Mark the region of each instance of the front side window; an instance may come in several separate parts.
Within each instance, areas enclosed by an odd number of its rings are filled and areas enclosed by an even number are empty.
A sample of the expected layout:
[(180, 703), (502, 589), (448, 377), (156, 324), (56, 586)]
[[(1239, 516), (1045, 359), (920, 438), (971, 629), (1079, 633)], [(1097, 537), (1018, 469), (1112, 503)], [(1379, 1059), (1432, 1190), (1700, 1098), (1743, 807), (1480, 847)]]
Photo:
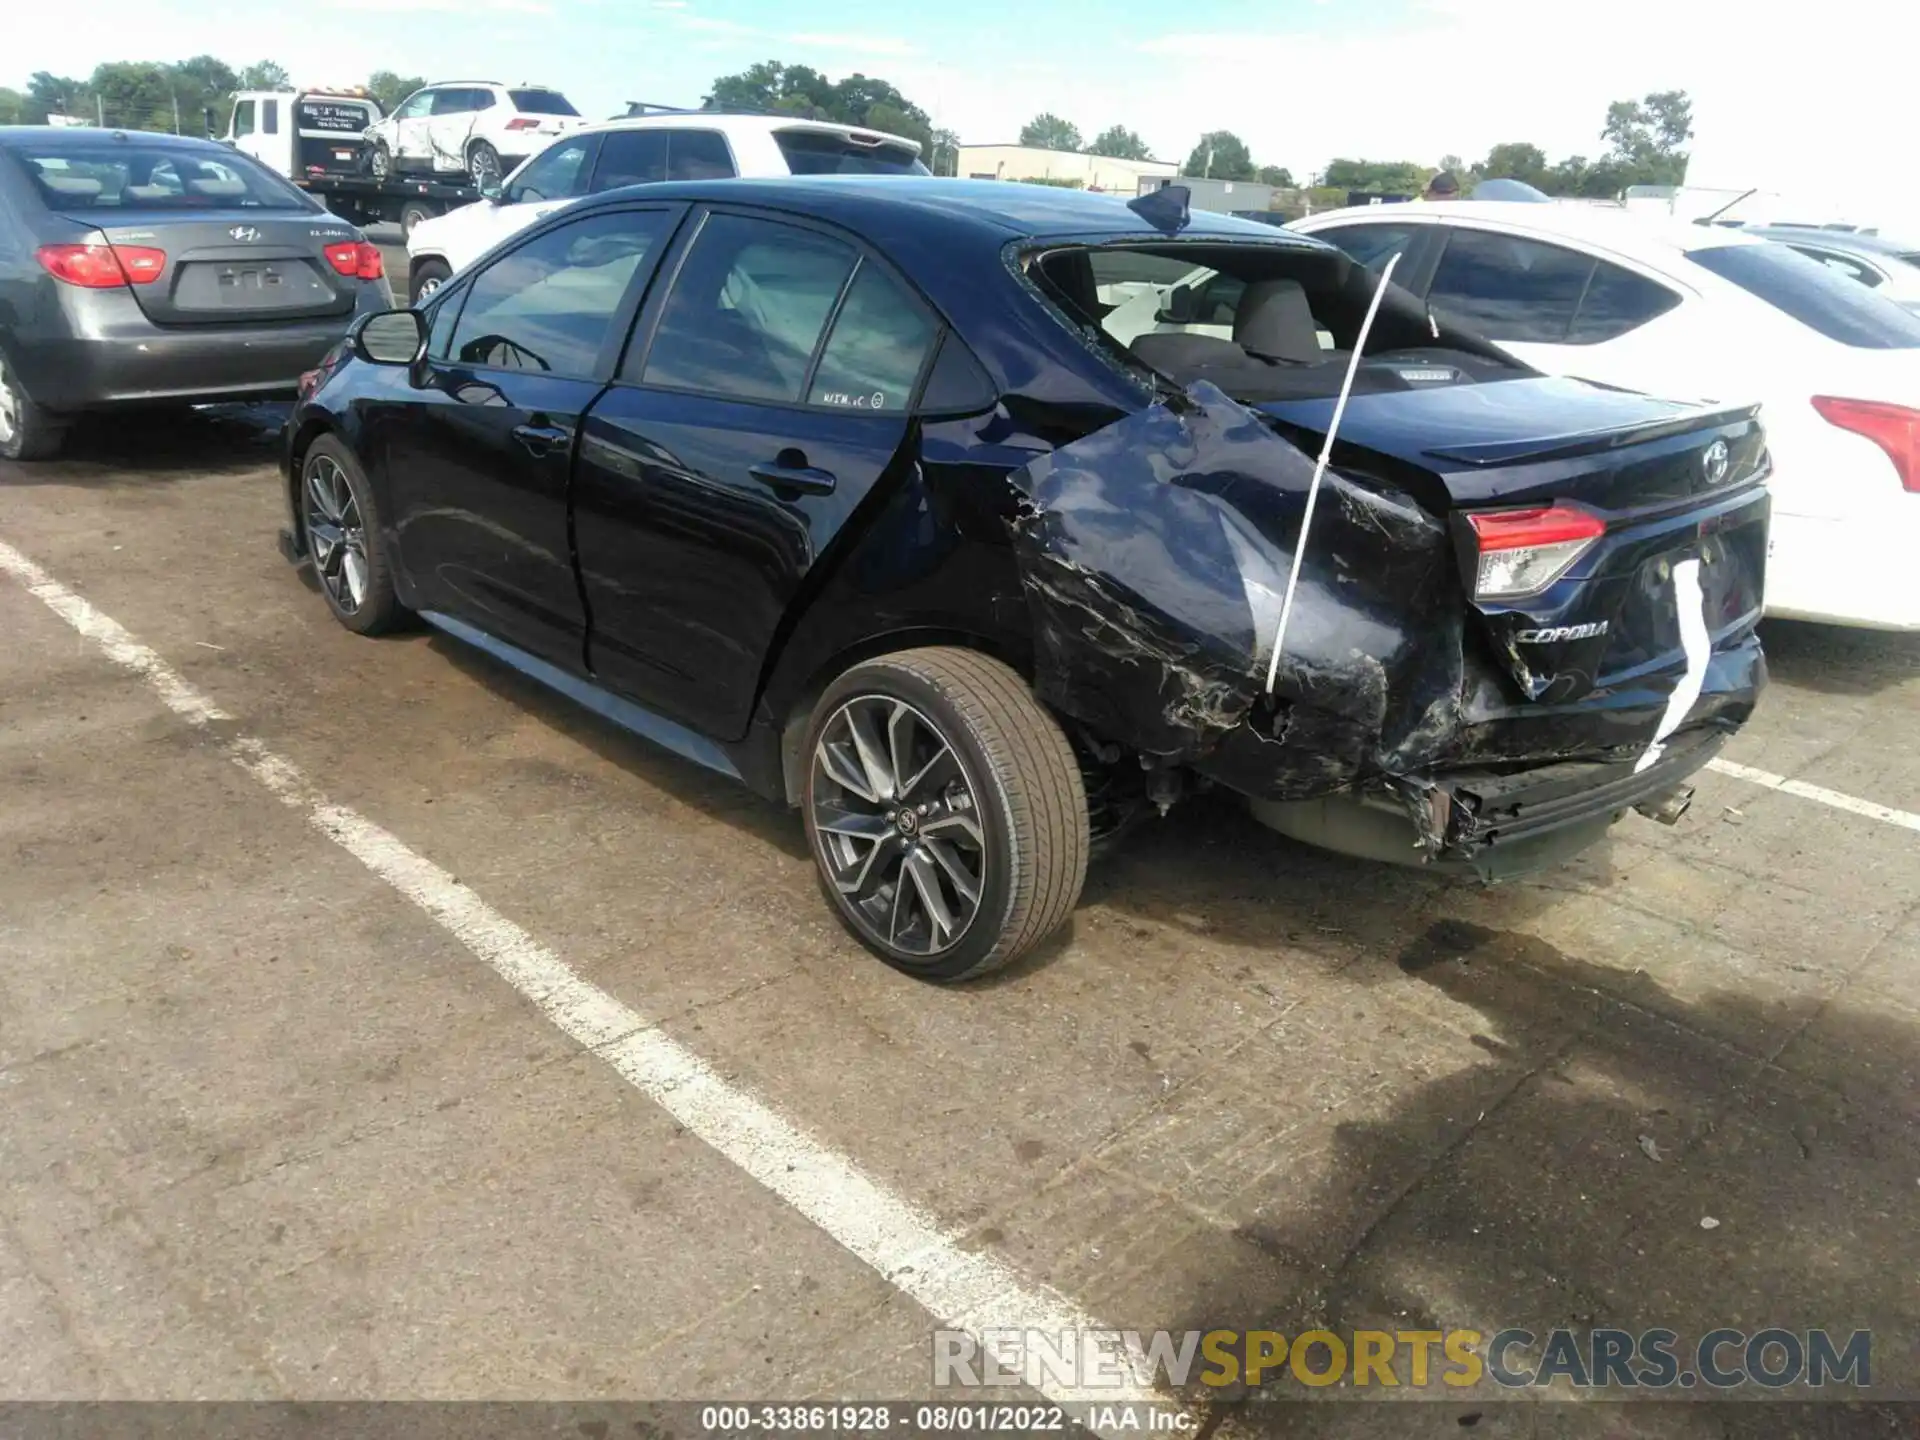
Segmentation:
[(1429, 306), (1442, 317), (1496, 342), (1564, 343), (1594, 267), (1594, 258), (1559, 246), (1508, 235), (1462, 228), (1452, 231), (1428, 293)]
[(434, 108), (437, 96), (443, 93), (430, 90), (422, 90), (409, 97), (394, 113), (393, 119), (406, 120), (421, 118), (429, 114)]
[(1718, 246), (1688, 252), (1688, 259), (1827, 338), (1855, 349), (1920, 349), (1920, 318), (1871, 290), (1787, 246), (1766, 242)]
[(604, 135), (592, 183), (594, 191), (602, 191), (627, 185), (665, 181), (667, 173), (668, 136), (665, 130), (654, 128), (610, 131)]
[(473, 277), (453, 335), (450, 358), (457, 363), (490, 368), (528, 370), (577, 378), (590, 378), (630, 284), (657, 251), (671, 227), (672, 214), (664, 211), (616, 211), (581, 217), (535, 237)]
[(678, 130), (670, 133), (667, 179), (680, 181), (731, 178), (737, 174), (729, 147), (721, 133), (709, 130)]
[(529, 163), (508, 188), (505, 198), (509, 204), (557, 200), (575, 197), (585, 193), (589, 159), (593, 146), (592, 137), (581, 137), (554, 144)]
[(768, 401), (800, 402), (815, 348), (858, 257), (851, 246), (807, 230), (743, 216), (710, 215), (674, 283), (640, 377), (644, 383)]
[(237, 102), (234, 110), (232, 130), (236, 138), (254, 134), (256, 127), (256, 103), (251, 100)]
[(880, 412), (897, 412), (907, 409), (916, 383), (938, 333), (938, 324), (916, 297), (877, 264), (863, 260), (836, 317), (808, 391), (809, 404)]

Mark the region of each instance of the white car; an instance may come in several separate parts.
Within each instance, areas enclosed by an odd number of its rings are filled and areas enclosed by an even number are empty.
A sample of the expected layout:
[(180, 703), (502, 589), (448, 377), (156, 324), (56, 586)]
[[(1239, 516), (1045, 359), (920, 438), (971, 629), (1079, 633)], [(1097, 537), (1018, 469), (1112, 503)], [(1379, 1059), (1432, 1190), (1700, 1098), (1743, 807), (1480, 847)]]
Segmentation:
[(555, 143), (511, 174), (499, 194), (416, 225), (408, 235), (410, 299), (416, 301), (431, 293), (453, 273), (510, 236), (579, 196), (637, 183), (674, 180), (831, 174), (927, 175), (917, 141), (860, 127), (780, 117), (677, 112), (618, 119), (582, 128)]
[(1920, 626), (1920, 318), (1797, 250), (1733, 230), (1580, 205), (1462, 201), (1353, 208), (1308, 217), (1290, 228), (1326, 239), (1375, 269), (1397, 252), (1396, 283), (1422, 297), (1437, 316), (1478, 332), (1540, 370), (1675, 399), (1760, 402), (1774, 462), (1772, 536), (1765, 602), (1771, 615), (1897, 630)]
[(466, 175), (479, 185), (498, 182), (513, 166), (538, 153), (559, 136), (588, 124), (561, 92), (541, 85), (465, 81), (435, 83), (413, 93), (389, 115), (366, 128), (363, 142), (366, 169), (380, 180), (403, 174)]

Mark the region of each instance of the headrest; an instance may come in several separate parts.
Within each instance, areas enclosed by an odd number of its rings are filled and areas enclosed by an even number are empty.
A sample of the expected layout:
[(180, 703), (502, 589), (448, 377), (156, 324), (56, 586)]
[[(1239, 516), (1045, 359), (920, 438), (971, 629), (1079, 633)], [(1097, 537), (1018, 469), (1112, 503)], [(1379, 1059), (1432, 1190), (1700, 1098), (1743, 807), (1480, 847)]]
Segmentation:
[(58, 175), (42, 170), (37, 177), (41, 185), (53, 194), (67, 198), (93, 198), (101, 194), (103, 188), (102, 181), (92, 178)]
[(1236, 309), (1233, 340), (1248, 353), (1262, 358), (1300, 364), (1317, 363), (1325, 358), (1318, 341), (1318, 328), (1301, 283), (1290, 279), (1270, 279), (1249, 283)]

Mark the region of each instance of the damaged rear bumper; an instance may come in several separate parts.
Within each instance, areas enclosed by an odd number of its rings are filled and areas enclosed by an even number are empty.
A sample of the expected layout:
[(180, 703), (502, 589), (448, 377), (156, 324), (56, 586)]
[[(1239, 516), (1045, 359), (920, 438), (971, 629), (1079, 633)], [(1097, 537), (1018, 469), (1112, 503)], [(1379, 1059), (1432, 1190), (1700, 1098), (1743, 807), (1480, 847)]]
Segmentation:
[(1654, 763), (1640, 770), (1632, 759), (1615, 762), (1567, 761), (1503, 773), (1490, 769), (1466, 769), (1422, 776), (1396, 777), (1383, 787), (1294, 803), (1249, 799), (1253, 815), (1271, 828), (1302, 842), (1369, 859), (1497, 880), (1551, 866), (1589, 846), (1630, 809), (1665, 812), (1659, 818), (1676, 819), (1691, 792), (1688, 781), (1722, 749), (1731, 732), (1720, 726), (1698, 726), (1675, 735)]

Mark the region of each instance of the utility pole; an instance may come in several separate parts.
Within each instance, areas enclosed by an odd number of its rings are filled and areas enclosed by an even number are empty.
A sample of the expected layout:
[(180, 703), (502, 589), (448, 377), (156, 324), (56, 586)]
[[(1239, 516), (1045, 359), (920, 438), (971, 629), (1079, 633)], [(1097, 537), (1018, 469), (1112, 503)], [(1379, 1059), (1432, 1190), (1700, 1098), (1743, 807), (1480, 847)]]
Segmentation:
[(174, 129), (176, 136), (181, 134), (181, 127), (179, 101), (177, 92), (170, 89), (170, 95), (172, 102)]
[(1211, 166), (1214, 160), (1215, 151), (1213, 146), (1209, 146), (1206, 155), (1206, 160), (1203, 172), (1203, 178), (1210, 178)]

